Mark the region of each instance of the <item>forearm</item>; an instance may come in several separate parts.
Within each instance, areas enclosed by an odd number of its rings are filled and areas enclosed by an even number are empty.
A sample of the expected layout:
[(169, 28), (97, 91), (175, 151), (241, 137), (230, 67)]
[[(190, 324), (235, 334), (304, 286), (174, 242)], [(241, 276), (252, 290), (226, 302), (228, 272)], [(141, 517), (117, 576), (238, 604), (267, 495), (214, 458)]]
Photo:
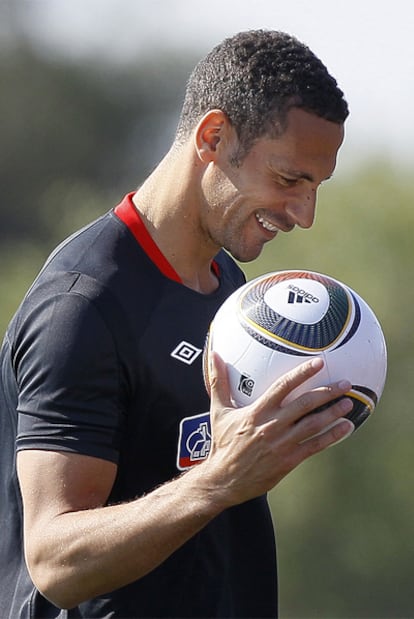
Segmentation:
[[(270, 490), (286, 475), (307, 458), (341, 440), (353, 430), (352, 423), (341, 418), (352, 408), (352, 402), (343, 396), (351, 387), (346, 381), (310, 391), (285, 406), (280, 404), (292, 390), (320, 369), (320, 364), (313, 361), (295, 370), (275, 384), (252, 405), (243, 409), (233, 409), (229, 403), (227, 383), (224, 373), (213, 377), (211, 414), (214, 440), (208, 459), (181, 476), (141, 498), (126, 504), (104, 507), (116, 477), (116, 465), (103, 460), (77, 454), (30, 450), (19, 453), (17, 462), (25, 513), (26, 558), (33, 580), (38, 588), (57, 606), (72, 607), (87, 599), (114, 590), (140, 578), (156, 567), (227, 507), (245, 502)], [(308, 414), (331, 401), (336, 403), (317, 414)]]
[(36, 586), (57, 606), (69, 608), (98, 595), (118, 588), (140, 578), (155, 568), (217, 515), (224, 507), (207, 485), (200, 466), (145, 496), (129, 503), (60, 514), (48, 522), (39, 523), (40, 528), (34, 538), (36, 549), (28, 549), (29, 567)]

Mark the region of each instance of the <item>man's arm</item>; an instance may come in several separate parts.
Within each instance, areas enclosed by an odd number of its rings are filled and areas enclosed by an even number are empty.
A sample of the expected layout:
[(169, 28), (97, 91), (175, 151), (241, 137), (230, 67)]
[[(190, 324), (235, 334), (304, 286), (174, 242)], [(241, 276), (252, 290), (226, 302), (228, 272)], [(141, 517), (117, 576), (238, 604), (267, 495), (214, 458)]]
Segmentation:
[(33, 582), (40, 591), (58, 607), (70, 608), (86, 600), (123, 586), (141, 577), (154, 568), (203, 527), (222, 509), (209, 494), (200, 471), (193, 470), (179, 478), (130, 503), (104, 506), (116, 474), (116, 465), (101, 459), (70, 453), (28, 450), (18, 453), (18, 471), (24, 502), (26, 559)]
[(330, 428), (332, 424), (352, 409), (351, 401), (344, 399), (319, 414), (307, 415), (314, 409), (346, 393), (350, 384), (334, 385), (309, 392), (286, 406), (282, 404), (287, 394), (319, 370), (323, 362), (307, 362), (280, 379), (256, 402), (242, 409), (234, 409), (230, 404), (228, 383), (224, 363), (217, 358), (211, 371), (213, 449), (206, 461), (148, 494), (129, 503), (105, 506), (116, 475), (116, 465), (97, 458), (68, 453), (38, 450), (21, 451), (18, 455), (18, 471), (24, 506), (24, 529), (26, 559), (31, 576), (38, 589), (58, 607), (69, 608), (91, 598), (123, 586), (143, 576), (161, 563), (223, 510), (267, 492), (302, 461), (345, 437), (353, 428), (351, 422), (344, 420)]

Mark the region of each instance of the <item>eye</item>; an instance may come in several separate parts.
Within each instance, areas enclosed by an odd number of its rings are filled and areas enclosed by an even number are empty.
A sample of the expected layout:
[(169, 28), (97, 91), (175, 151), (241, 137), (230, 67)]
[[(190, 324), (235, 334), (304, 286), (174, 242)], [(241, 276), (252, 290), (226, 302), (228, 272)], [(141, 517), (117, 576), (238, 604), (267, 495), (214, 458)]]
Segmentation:
[(282, 186), (289, 187), (294, 186), (297, 182), (297, 178), (288, 177), (280, 174), (278, 176), (278, 180), (279, 184), (284, 185)]

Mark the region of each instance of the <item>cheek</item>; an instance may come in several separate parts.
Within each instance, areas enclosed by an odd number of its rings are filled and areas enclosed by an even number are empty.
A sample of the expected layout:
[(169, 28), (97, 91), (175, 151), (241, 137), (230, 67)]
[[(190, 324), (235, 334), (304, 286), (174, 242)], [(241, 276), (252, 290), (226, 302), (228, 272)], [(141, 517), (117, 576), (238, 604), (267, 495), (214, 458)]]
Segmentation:
[(224, 210), (231, 201), (237, 197), (238, 191), (236, 187), (226, 175), (218, 168), (212, 164), (209, 165), (203, 176), (201, 186), (205, 202), (209, 210)]

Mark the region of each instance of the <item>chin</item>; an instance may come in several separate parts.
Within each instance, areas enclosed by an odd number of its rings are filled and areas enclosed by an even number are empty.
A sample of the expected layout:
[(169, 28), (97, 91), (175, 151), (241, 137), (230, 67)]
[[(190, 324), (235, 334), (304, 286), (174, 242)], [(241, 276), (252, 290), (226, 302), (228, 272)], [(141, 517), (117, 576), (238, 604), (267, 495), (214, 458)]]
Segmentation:
[(245, 263), (250, 262), (254, 260), (259, 257), (262, 251), (263, 247), (261, 247), (254, 250), (244, 251), (240, 251), (234, 252), (230, 250), (229, 251), (233, 258), (237, 260), (238, 262)]

